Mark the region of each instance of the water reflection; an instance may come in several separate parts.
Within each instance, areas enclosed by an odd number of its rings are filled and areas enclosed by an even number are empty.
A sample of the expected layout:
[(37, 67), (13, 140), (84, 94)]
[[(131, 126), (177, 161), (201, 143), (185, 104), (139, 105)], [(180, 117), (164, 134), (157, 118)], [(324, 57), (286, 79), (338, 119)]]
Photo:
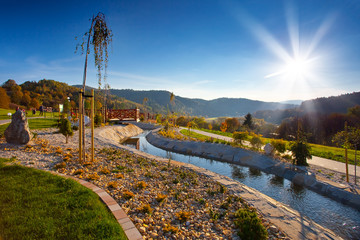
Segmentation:
[(249, 176), (252, 177), (258, 177), (262, 176), (262, 172), (260, 170), (250, 167), (249, 170)]
[(284, 178), (282, 177), (278, 177), (280, 176), (273, 175), (270, 179), (270, 184), (278, 186), (280, 186), (280, 187), (284, 185)]
[(233, 166), (232, 169), (232, 178), (239, 179), (245, 179), (247, 176), (247, 174), (243, 172), (243, 168), (237, 166)]
[(306, 190), (303, 186), (295, 184), (296, 183), (291, 183), (291, 185), (289, 189), (288, 188), (288, 192), (290, 192), (293, 197), (294, 198), (299, 199), (303, 199), (306, 194)]

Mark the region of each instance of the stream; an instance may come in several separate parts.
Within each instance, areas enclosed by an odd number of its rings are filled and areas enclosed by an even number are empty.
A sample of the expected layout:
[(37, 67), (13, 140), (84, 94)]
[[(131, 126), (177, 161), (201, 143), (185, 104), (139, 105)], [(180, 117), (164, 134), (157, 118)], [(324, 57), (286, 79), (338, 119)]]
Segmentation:
[[(284, 178), (262, 172), (259, 170), (234, 164), (193, 156), (189, 156), (160, 149), (150, 144), (145, 137), (149, 131), (146, 131), (141, 134), (130, 139), (139, 138), (138, 146), (139, 150), (153, 155), (195, 165), (207, 169), (211, 171), (231, 178), (259, 191), (264, 194), (276, 200), (285, 204), (298, 211), (320, 225), (326, 227), (345, 239), (360, 239), (360, 211), (348, 206), (316, 193), (301, 186), (295, 185), (290, 181)], [(123, 144), (136, 148), (131, 139), (128, 143), (124, 142)]]

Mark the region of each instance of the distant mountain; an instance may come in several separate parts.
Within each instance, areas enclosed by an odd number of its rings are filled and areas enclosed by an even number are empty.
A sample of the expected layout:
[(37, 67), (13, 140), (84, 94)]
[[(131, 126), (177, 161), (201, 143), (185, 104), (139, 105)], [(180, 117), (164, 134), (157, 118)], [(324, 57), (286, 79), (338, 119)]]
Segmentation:
[(292, 104), (285, 104), (273, 102), (266, 102), (253, 100), (242, 98), (220, 98), (212, 100), (193, 99), (176, 96), (174, 102), (170, 104), (170, 97), (171, 93), (167, 91), (152, 90), (146, 91), (142, 91), (127, 89), (118, 90), (114, 89), (110, 89), (110, 94), (127, 99), (134, 102), (143, 103), (145, 98), (149, 100), (145, 104), (151, 107), (153, 112), (165, 113), (168, 110), (174, 112), (196, 116), (214, 117), (225, 116), (242, 116), (250, 112), (251, 113), (260, 110), (264, 110), (268, 109), (272, 110), (292, 108), (296, 106)]
[(304, 101), (302, 100), (288, 100), (286, 101), (282, 101), (279, 103), (288, 104), (299, 105)]
[(326, 97), (318, 98), (311, 100), (304, 101), (300, 106), (300, 110), (304, 112), (310, 113), (314, 112), (315, 113), (327, 114), (334, 113), (347, 113), (348, 109), (356, 105), (360, 105), (360, 92), (352, 92), (354, 93), (350, 93), (337, 96)]
[(337, 96), (325, 97), (304, 101), (301, 104), (301, 105), (295, 108), (283, 110), (265, 110), (257, 111), (252, 115), (256, 118), (260, 118), (266, 121), (279, 124), (283, 120), (287, 118), (298, 116), (302, 116), (306, 114), (322, 114), (343, 113), (347, 113), (349, 108), (353, 107), (360, 104), (360, 92), (354, 92)]

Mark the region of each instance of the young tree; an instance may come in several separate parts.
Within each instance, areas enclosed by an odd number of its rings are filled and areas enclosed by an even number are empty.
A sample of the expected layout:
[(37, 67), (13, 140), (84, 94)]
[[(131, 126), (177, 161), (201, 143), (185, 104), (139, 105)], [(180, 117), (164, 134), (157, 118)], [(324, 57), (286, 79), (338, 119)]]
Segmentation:
[(70, 121), (67, 119), (65, 118), (61, 120), (60, 125), (59, 132), (63, 134), (66, 138), (66, 143), (68, 143), (68, 137), (73, 135), (73, 130), (72, 130)]
[(253, 129), (254, 128), (254, 124), (252, 118), (252, 116), (249, 112), (245, 117), (245, 122), (244, 120), (243, 126), (245, 126), (249, 128), (249, 129)]
[(225, 121), (227, 125), (227, 131), (229, 132), (233, 132), (237, 130), (238, 130), (239, 126), (240, 128), (240, 123), (237, 118), (233, 117), (235, 118), (227, 118)]
[(190, 138), (191, 130), (191, 129), (195, 128), (199, 128), (198, 127), (195, 121), (193, 120), (187, 123), (187, 124), (189, 135)]
[(259, 136), (255, 134), (250, 141), (250, 144), (256, 149), (260, 149), (263, 144), (262, 140), (261, 140), (260, 136)]
[(246, 141), (247, 140), (249, 136), (248, 137), (248, 132), (235, 132), (234, 131), (233, 136), (234, 141), (242, 145), (243, 145), (243, 141)]
[(293, 157), (295, 157), (295, 161), (296, 165), (304, 166), (308, 166), (307, 159), (311, 159), (312, 157), (311, 153), (310, 155), (310, 151), (311, 147), (308, 144), (304, 133), (300, 130), (300, 126), (298, 126), (297, 136), (297, 140), (290, 145), (290, 149), (292, 152)]

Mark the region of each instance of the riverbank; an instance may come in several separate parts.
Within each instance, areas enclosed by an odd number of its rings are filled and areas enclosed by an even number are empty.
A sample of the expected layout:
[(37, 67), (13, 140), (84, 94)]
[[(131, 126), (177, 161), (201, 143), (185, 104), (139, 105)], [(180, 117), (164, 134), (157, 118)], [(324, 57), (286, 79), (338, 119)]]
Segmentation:
[[(226, 187), (228, 195), (223, 195), (223, 197), (235, 196), (239, 197), (258, 209), (262, 216), (271, 238), (287, 237), (284, 232), (292, 239), (314, 239), (321, 236), (327, 239), (339, 239), (336, 235), (277, 202), (256, 191), (228, 178), (195, 166), (171, 161), (171, 171), (165, 171), (169, 164), (167, 159), (157, 157), (132, 149), (120, 145), (116, 139), (96, 135), (95, 141), (97, 150), (96, 162), (81, 164), (77, 163), (77, 140), (76, 136), (70, 139), (69, 144), (65, 144), (65, 137), (50, 130), (38, 131), (38, 139), (28, 146), (12, 146), (2, 142), (0, 146), (2, 157), (10, 157), (14, 156), (24, 165), (50, 170), (57, 165), (58, 171), (70, 175), (75, 175), (81, 178), (91, 179), (94, 184), (105, 189), (122, 207), (145, 237), (163, 238), (172, 236), (176, 239), (188, 238), (193, 239), (201, 238), (214, 239), (236, 239), (236, 231), (230, 220), (216, 219), (224, 211), (220, 207), (223, 202), (218, 196), (219, 183)], [(188, 221), (182, 222), (175, 216), (179, 209), (186, 211), (185, 207), (190, 207), (188, 211), (196, 214), (190, 216)], [(194, 176), (198, 185), (189, 188), (188, 183), (181, 180), (184, 175)], [(104, 146), (108, 146), (125, 149), (118, 152), (108, 152), (100, 151)], [(159, 194), (168, 195), (166, 204), (158, 205), (156, 198)], [(148, 215), (139, 208), (143, 205), (149, 204), (152, 210), (152, 214)], [(131, 191), (135, 197), (125, 200), (124, 190)], [(142, 181), (148, 185), (141, 189), (135, 185)], [(225, 225), (217, 227), (220, 220), (224, 221)], [(173, 225), (175, 233), (169, 233)], [(109, 182), (119, 183), (114, 185)], [(212, 195), (213, 190), (216, 197)], [(176, 170), (179, 166), (180, 171)], [(164, 182), (168, 183), (163, 186)]]

